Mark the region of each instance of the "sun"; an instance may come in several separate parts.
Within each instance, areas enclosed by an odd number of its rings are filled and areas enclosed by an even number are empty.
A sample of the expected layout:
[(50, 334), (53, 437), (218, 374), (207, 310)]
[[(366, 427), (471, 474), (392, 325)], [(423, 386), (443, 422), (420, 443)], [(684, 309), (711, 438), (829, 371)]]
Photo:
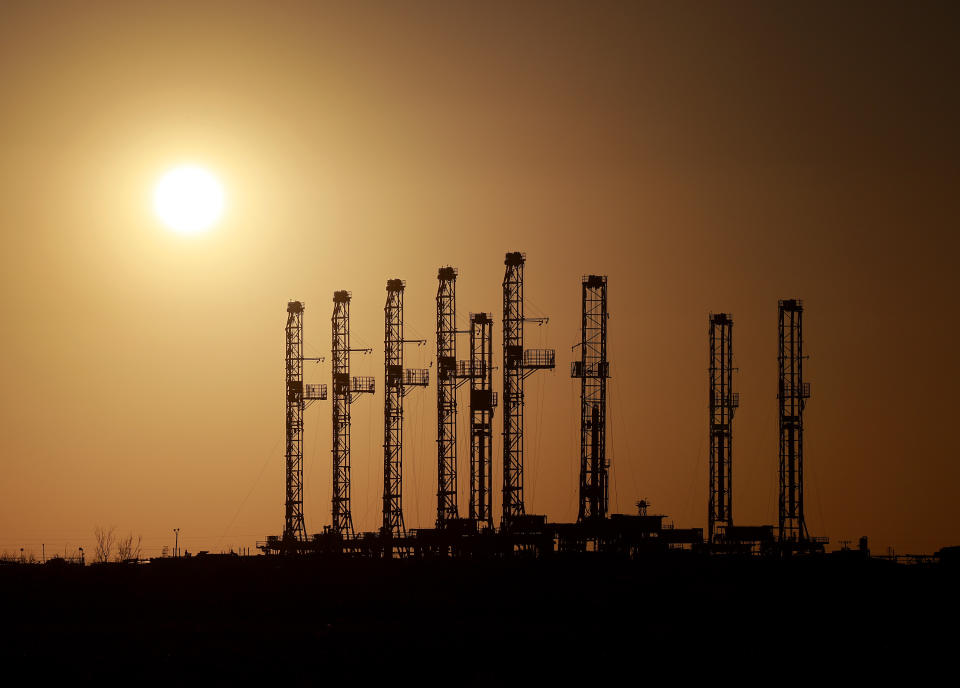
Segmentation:
[(225, 202), (225, 195), (222, 185), (212, 173), (201, 167), (190, 165), (185, 165), (170, 170), (161, 177), (154, 190), (154, 208), (157, 215), (163, 223), (173, 231), (183, 234), (198, 234), (211, 228), (219, 221), (223, 213)]

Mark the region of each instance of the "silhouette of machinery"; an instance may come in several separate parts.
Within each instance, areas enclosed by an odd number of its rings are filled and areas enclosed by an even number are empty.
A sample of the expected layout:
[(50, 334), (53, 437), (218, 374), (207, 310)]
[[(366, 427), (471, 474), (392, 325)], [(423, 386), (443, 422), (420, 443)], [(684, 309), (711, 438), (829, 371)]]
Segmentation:
[(582, 300), (580, 360), (571, 363), (571, 377), (580, 379), (580, 461), (578, 522), (606, 518), (608, 510), (608, 465), (606, 457), (606, 381), (609, 376), (609, 364), (607, 358), (607, 276), (590, 275), (582, 279)]
[(470, 380), (470, 426), (471, 434), (469, 519), (479, 528), (493, 529), (492, 486), (492, 422), (494, 410), (497, 405), (497, 392), (493, 390), (492, 339), (493, 319), (490, 313), (473, 313), (470, 317), (470, 360), (460, 362), (460, 374)]
[(799, 299), (779, 300), (778, 310), (779, 330), (779, 386), (778, 390), (779, 412), (779, 546), (783, 553), (798, 552), (822, 551), (826, 538), (810, 538), (804, 514), (804, 470), (803, 417), (806, 401), (810, 396), (810, 384), (804, 381), (803, 364), (807, 357), (803, 352), (803, 304)]
[(726, 530), (733, 524), (732, 509), (732, 424), (734, 413), (739, 404), (739, 394), (732, 391), (732, 339), (733, 319), (727, 312), (709, 315), (709, 344), (710, 356), (709, 375), (710, 445), (709, 466), (710, 484), (708, 514), (708, 541), (714, 545), (722, 541)]
[[(361, 395), (375, 393), (374, 378), (350, 376), (351, 352), (372, 353), (370, 348), (350, 348), (350, 292), (337, 290), (333, 295), (332, 336), (333, 440), (331, 525), (308, 540), (303, 513), (303, 417), (309, 403), (327, 398), (327, 385), (303, 384), (303, 362), (324, 360), (303, 356), (303, 302), (288, 302), (286, 329), (286, 477), (284, 530), (257, 547), (270, 554), (345, 554), (370, 557), (415, 556), (503, 557), (517, 553), (580, 552), (595, 550), (634, 556), (680, 548), (720, 554), (803, 554), (823, 552), (827, 538), (810, 536), (804, 519), (803, 412), (811, 390), (803, 375), (802, 301), (779, 300), (779, 526), (747, 526), (734, 524), (732, 466), (733, 419), (740, 397), (733, 389), (733, 317), (728, 313), (709, 314), (709, 498), (706, 542), (701, 528), (675, 528), (661, 515), (648, 513), (649, 501), (640, 500), (635, 514), (609, 513), (609, 463), (606, 450), (607, 383), (610, 373), (607, 344), (608, 277), (593, 274), (582, 277), (579, 358), (571, 363), (571, 377), (580, 381), (579, 501), (576, 523), (550, 523), (545, 516), (528, 514), (524, 498), (524, 380), (535, 371), (555, 368), (555, 350), (525, 348), (524, 323), (546, 324), (547, 317), (526, 317), (524, 297), (525, 254), (507, 252), (503, 282), (502, 503), (500, 529), (494, 528), (492, 423), (499, 396), (493, 389), (493, 317), (487, 312), (471, 312), (469, 330), (456, 329), (456, 268), (439, 267), (436, 299), (437, 433), (437, 498), (435, 527), (406, 530), (402, 504), (403, 466), (403, 399), (412, 389), (429, 385), (429, 371), (404, 368), (404, 345), (426, 340), (404, 338), (404, 281), (388, 280), (384, 316), (384, 413), (382, 525), (377, 533), (355, 533), (351, 507), (350, 405)], [(466, 518), (459, 513), (457, 470), (457, 391), (469, 382), (469, 504)], [(457, 338), (469, 333), (469, 359), (457, 360)]]
[(451, 267), (441, 267), (438, 272), (438, 289), (436, 298), (437, 316), (437, 351), (436, 355), (437, 375), (437, 433), (438, 479), (436, 527), (443, 528), (448, 519), (458, 519), (457, 486), (457, 435), (456, 431), (457, 409), (456, 390), (466, 380), (457, 376), (456, 339), (456, 284), (457, 270)]
[(372, 376), (350, 377), (350, 352), (371, 353), (371, 348), (350, 348), (350, 314), (351, 294), (347, 291), (336, 291), (333, 296), (332, 333), (333, 446), (332, 451), (333, 478), (331, 531), (337, 536), (352, 536), (354, 532), (351, 505), (351, 404), (362, 394), (372, 394), (375, 390), (375, 380)]
[(283, 553), (296, 553), (307, 540), (303, 511), (303, 416), (306, 406), (314, 401), (327, 399), (327, 388), (325, 384), (303, 384), (303, 362), (307, 360), (320, 361), (324, 358), (304, 358), (303, 353), (303, 304), (298, 301), (290, 301), (287, 307), (285, 371), (286, 406), (285, 425), (285, 465), (286, 469), (285, 518), (281, 546)]
[(555, 352), (551, 349), (524, 349), (524, 323), (530, 322), (542, 325), (549, 320), (545, 317), (526, 318), (524, 312), (524, 280), (525, 254), (518, 252), (506, 253), (503, 286), (503, 498), (501, 529), (508, 531), (535, 528), (544, 521), (544, 516), (526, 516), (524, 494), (524, 381), (534, 371), (555, 368)]
[(408, 343), (425, 344), (425, 340), (404, 338), (404, 312), (403, 307), (405, 283), (398, 279), (390, 279), (386, 287), (384, 352), (385, 358), (384, 432), (383, 450), (384, 454), (384, 478), (381, 534), (385, 541), (383, 553), (386, 558), (392, 556), (393, 546), (390, 541), (404, 538), (406, 534), (402, 504), (402, 459), (403, 399), (413, 388), (428, 386), (429, 374), (426, 369), (404, 369), (404, 345)]

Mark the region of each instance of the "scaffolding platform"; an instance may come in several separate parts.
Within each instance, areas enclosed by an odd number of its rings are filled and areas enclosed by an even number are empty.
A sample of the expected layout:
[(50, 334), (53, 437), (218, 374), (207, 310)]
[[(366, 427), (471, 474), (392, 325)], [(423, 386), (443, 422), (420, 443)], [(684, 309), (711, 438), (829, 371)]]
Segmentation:
[(403, 386), (427, 386), (429, 383), (429, 369), (405, 369), (403, 372)]
[(304, 401), (326, 400), (328, 397), (327, 384), (306, 384), (304, 387), (304, 393), (303, 397)]
[(547, 369), (551, 369), (555, 368), (555, 351), (551, 349), (525, 349), (523, 351), (521, 367), (526, 370)]

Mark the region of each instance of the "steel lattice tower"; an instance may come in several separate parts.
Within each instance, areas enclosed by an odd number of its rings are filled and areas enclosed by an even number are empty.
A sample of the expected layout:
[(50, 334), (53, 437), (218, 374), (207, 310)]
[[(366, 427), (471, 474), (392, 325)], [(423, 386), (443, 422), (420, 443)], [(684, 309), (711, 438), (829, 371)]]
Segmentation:
[(332, 530), (339, 535), (353, 535), (353, 526), (351, 508), (351, 421), (350, 406), (360, 393), (374, 393), (375, 383), (373, 377), (350, 377), (350, 353), (354, 351), (370, 353), (371, 349), (350, 349), (350, 312), (351, 294), (346, 291), (335, 291), (333, 297), (332, 332), (332, 348), (333, 440), (332, 455), (333, 459)]
[(497, 403), (497, 394), (492, 388), (492, 317), (486, 313), (475, 313), (470, 316), (470, 360), (462, 363), (463, 373), (470, 378), (471, 443), (470, 464), (470, 493), (469, 518), (492, 529), (493, 521), (491, 500), (492, 492), (492, 415)]
[(609, 364), (607, 358), (607, 280), (605, 276), (590, 275), (582, 279), (581, 359), (571, 364), (571, 376), (581, 380), (580, 457), (579, 498), (578, 521), (606, 518), (608, 510), (608, 466), (606, 458), (606, 381), (609, 376)]
[(281, 550), (290, 554), (298, 551), (298, 543), (306, 542), (306, 532), (303, 511), (303, 417), (307, 402), (327, 398), (326, 385), (303, 385), (303, 360), (322, 360), (322, 358), (303, 358), (303, 304), (298, 301), (290, 301), (287, 307), (287, 318), (285, 332), (285, 389), (286, 403), (285, 426), (285, 516)]
[[(386, 537), (402, 537), (405, 533), (402, 506), (402, 447), (403, 399), (409, 386), (426, 386), (428, 382), (428, 370), (403, 370), (403, 346), (405, 342), (424, 343), (424, 340), (405, 340), (403, 336), (403, 309), (404, 281), (397, 279), (387, 281), (387, 295), (385, 307), (385, 374), (384, 431), (384, 478), (382, 534)], [(384, 552), (392, 554), (392, 548), (388, 546)]]
[(732, 525), (732, 422), (735, 410), (739, 404), (739, 394), (732, 392), (732, 334), (733, 320), (729, 314), (720, 313), (709, 315), (709, 340), (710, 356), (709, 373), (710, 453), (709, 457), (710, 485), (708, 511), (708, 541), (714, 543), (722, 541), (726, 528)]
[[(508, 527), (510, 520), (525, 514), (523, 490), (523, 454), (524, 446), (523, 429), (524, 379), (535, 370), (554, 368), (555, 354), (553, 350), (524, 349), (523, 343), (524, 325), (523, 277), (524, 273), (525, 255), (518, 252), (506, 253), (503, 285), (503, 350), (504, 362), (503, 385), (503, 505), (502, 522)], [(532, 322), (544, 323), (546, 318), (531, 318)]]
[(803, 349), (802, 326), (803, 305), (800, 300), (791, 299), (779, 301), (779, 437), (779, 537), (781, 542), (806, 542), (809, 538), (804, 516), (803, 489), (803, 415), (806, 400), (810, 395), (810, 384), (803, 381)]
[(437, 314), (437, 421), (438, 482), (436, 527), (442, 527), (446, 519), (458, 519), (456, 461), (456, 422), (457, 414), (456, 391), (458, 386), (456, 352), (456, 283), (457, 271), (451, 267), (442, 267), (438, 273), (438, 289), (436, 298)]

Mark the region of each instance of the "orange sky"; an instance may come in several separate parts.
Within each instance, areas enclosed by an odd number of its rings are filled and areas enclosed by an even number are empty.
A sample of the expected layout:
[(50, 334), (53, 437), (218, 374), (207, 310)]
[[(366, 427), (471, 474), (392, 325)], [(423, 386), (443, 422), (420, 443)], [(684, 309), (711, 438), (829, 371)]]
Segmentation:
[[(558, 371), (534, 375), (527, 383), (527, 510), (561, 522), (576, 518), (578, 385), (566, 375), (579, 330), (579, 276), (591, 272), (609, 275), (611, 510), (629, 512), (642, 496), (682, 527), (707, 525), (707, 313), (732, 311), (741, 406), (734, 423), (734, 518), (743, 525), (776, 522), (776, 299), (803, 297), (812, 399), (807, 406), (807, 520), (812, 534), (850, 540), (867, 533), (875, 551), (928, 552), (960, 541), (959, 465), (954, 442), (958, 379), (956, 290), (960, 173), (957, 13), (952, 4), (822, 3), (487, 3), (60, 3), (4, 2), (0, 8), (0, 187), (2, 372), (0, 550), (90, 548), (97, 523), (142, 534), (148, 555), (171, 543), (175, 526), (190, 550), (247, 546), (283, 528), (283, 331), (287, 300), (304, 300), (307, 352), (329, 353), (332, 291), (351, 289), (354, 342), (375, 350), (354, 360), (354, 373), (382, 376), (384, 286), (389, 277), (405, 278), (408, 335), (428, 338), (430, 346), (408, 348), (408, 367), (425, 367), (433, 356), (436, 267), (458, 266), (458, 312), (493, 310), (498, 358), (503, 253), (526, 250), (528, 312), (550, 315), (549, 326), (529, 329), (528, 345), (557, 348)], [(228, 188), (228, 214), (206, 237), (183, 237), (163, 229), (151, 214), (150, 190), (162, 171), (183, 160), (209, 166)], [(405, 506), (407, 527), (431, 526), (435, 511), (435, 386), (406, 397)], [(353, 405), (354, 522), (360, 530), (378, 527), (382, 482), (382, 394)], [(305, 512), (310, 533), (330, 522), (330, 407), (321, 401), (307, 411)], [(329, 362), (307, 366), (307, 382), (330, 382)], [(467, 444), (460, 442), (460, 467), (466, 476)]]

